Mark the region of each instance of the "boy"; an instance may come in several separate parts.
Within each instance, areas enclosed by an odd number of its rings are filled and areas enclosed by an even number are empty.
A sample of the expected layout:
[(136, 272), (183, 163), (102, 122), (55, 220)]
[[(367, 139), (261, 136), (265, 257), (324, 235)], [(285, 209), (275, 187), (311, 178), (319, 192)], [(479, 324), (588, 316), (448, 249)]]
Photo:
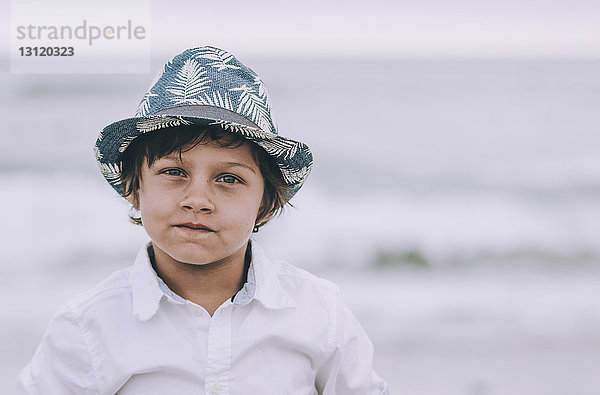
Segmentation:
[(151, 240), (140, 250), (133, 266), (115, 273), (93, 289), (66, 304), (53, 318), (30, 364), (18, 378), (19, 393), (44, 394), (345, 394), (387, 394), (386, 384), (372, 371), (372, 345), (363, 330), (341, 300), (336, 286), (286, 263), (270, 260), (249, 237), (282, 208), (303, 184), (312, 166), (312, 154), (305, 144), (277, 135), (267, 94), (260, 78), (230, 54), (212, 46), (186, 50), (166, 64), (162, 74), (146, 94), (135, 117), (113, 123), (102, 130), (94, 150), (104, 178), (134, 206), (133, 222), (143, 225)]

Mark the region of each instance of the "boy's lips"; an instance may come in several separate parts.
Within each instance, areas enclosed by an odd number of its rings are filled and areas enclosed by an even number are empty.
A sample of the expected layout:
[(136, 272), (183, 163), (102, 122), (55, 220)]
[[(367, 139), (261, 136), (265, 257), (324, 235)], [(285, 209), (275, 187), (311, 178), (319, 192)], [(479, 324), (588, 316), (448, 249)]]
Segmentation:
[(181, 223), (183, 224), (178, 224), (173, 226), (180, 228), (193, 230), (198, 231), (205, 231), (214, 232), (214, 230), (207, 226), (203, 224), (199, 223)]

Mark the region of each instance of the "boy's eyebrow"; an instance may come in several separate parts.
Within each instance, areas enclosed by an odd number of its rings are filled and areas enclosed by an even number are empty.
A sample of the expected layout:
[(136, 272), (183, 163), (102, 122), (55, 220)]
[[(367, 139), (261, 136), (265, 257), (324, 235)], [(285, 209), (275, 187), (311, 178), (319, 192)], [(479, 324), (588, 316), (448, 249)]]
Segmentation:
[(242, 167), (248, 169), (254, 173), (256, 174), (255, 170), (251, 167), (245, 164), (237, 162), (220, 162), (219, 165), (227, 167)]
[(182, 162), (181, 158), (178, 154), (174, 153), (173, 153), (157, 158), (156, 160), (166, 159), (175, 161), (180, 163)]

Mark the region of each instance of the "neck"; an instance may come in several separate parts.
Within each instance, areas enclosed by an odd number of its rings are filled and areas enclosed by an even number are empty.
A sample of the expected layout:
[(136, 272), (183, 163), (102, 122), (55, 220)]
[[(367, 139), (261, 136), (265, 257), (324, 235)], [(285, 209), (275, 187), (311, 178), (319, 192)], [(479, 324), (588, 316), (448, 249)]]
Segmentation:
[(212, 316), (215, 310), (228, 299), (232, 298), (243, 286), (247, 278), (247, 273), (250, 262), (250, 241), (248, 244), (226, 259), (203, 265), (196, 265), (179, 262), (158, 248), (152, 248), (153, 254), (150, 255), (153, 266), (158, 275), (172, 291), (180, 296), (201, 306)]

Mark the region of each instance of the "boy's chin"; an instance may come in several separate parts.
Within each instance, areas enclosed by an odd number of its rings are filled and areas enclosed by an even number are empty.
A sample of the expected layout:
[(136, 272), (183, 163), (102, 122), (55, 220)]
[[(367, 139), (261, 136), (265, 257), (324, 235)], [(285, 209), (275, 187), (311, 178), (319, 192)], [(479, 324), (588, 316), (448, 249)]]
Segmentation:
[(205, 254), (187, 254), (179, 252), (179, 253), (168, 254), (173, 260), (179, 263), (192, 266), (203, 266), (212, 264), (220, 260), (216, 257), (208, 256)]
[(209, 246), (204, 243), (189, 242), (165, 243), (158, 243), (154, 242), (156, 260), (163, 260), (165, 264), (169, 261), (176, 263), (199, 267), (200, 266), (216, 265), (223, 264), (244, 259), (247, 243), (241, 243), (242, 247), (237, 247), (237, 243), (230, 245), (223, 245), (218, 243)]
[(198, 267), (202, 266), (217, 265), (221, 263), (225, 263), (229, 261), (233, 258), (235, 254), (227, 255), (229, 254), (224, 254), (208, 253), (204, 251), (200, 252), (192, 251), (188, 252), (179, 250), (171, 253), (167, 252), (168, 255), (175, 261), (181, 264)]
[(176, 260), (182, 264), (184, 264), (190, 266), (198, 266), (196, 267), (210, 265), (216, 263), (216, 261), (193, 258), (182, 258)]

